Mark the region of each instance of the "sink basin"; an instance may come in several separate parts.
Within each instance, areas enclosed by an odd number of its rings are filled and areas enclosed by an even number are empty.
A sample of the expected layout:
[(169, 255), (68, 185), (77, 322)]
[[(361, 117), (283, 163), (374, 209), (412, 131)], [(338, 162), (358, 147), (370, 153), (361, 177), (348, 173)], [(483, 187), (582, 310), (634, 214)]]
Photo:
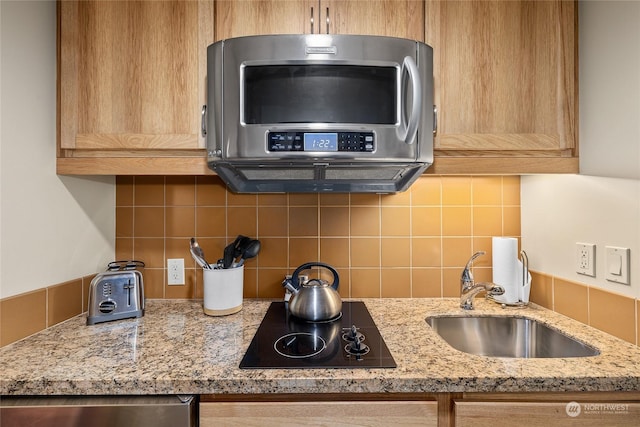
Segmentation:
[(533, 319), (519, 317), (499, 316), (480, 316), (474, 317), (454, 316), (427, 317), (427, 322), (439, 336), (456, 349), (470, 354), (495, 357), (518, 358), (558, 358), (595, 356), (599, 354), (598, 350), (555, 330), (540, 322)]

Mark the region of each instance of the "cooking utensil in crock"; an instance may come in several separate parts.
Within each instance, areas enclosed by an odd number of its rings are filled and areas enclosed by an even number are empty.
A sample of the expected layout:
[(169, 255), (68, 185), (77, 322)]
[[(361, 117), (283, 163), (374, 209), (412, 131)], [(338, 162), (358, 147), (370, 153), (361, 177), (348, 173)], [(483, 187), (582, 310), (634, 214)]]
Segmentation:
[[(289, 311), (295, 316), (305, 320), (314, 321), (323, 321), (333, 319), (340, 315), (342, 307), (342, 299), (337, 291), (339, 284), (339, 277), (337, 271), (328, 264), (316, 262), (310, 262), (302, 265), (297, 268), (292, 275), (291, 279), (287, 279), (283, 282), (283, 286), (290, 291), (293, 295), (288, 303)], [(330, 271), (333, 275), (333, 281), (330, 285), (327, 281), (319, 279), (312, 279), (303, 284), (299, 283), (299, 274), (303, 271), (313, 267), (321, 267)]]
[(193, 258), (199, 266), (205, 269), (211, 269), (211, 267), (205, 258), (204, 253), (202, 249), (199, 245), (195, 238), (190, 238), (190, 252)]
[(246, 260), (257, 256), (261, 248), (261, 244), (259, 240), (255, 239), (252, 239), (243, 247), (241, 253), (239, 261), (233, 266), (237, 267), (242, 266)]

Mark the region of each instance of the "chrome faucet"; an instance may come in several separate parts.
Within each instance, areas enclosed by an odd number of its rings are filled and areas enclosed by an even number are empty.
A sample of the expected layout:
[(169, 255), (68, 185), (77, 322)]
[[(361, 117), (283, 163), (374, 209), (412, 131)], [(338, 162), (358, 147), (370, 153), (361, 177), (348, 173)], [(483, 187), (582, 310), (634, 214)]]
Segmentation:
[(460, 307), (466, 310), (474, 310), (473, 301), (474, 297), (480, 292), (485, 291), (490, 295), (502, 295), (505, 291), (503, 287), (490, 282), (475, 283), (471, 270), (471, 266), (474, 260), (480, 256), (485, 254), (486, 252), (482, 251), (478, 251), (468, 261), (462, 273), (460, 281), (461, 283), (461, 288)]

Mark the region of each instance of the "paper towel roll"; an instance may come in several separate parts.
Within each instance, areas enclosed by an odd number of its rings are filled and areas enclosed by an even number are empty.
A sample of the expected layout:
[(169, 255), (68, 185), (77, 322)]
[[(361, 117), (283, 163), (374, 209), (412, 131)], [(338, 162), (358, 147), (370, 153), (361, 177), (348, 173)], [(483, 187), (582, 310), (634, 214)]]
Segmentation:
[(493, 297), (496, 301), (508, 304), (513, 304), (518, 302), (520, 298), (520, 287), (522, 287), (522, 272), (521, 274), (522, 267), (518, 259), (518, 242), (516, 238), (492, 237), (492, 249), (493, 283), (500, 285), (505, 289), (505, 294)]

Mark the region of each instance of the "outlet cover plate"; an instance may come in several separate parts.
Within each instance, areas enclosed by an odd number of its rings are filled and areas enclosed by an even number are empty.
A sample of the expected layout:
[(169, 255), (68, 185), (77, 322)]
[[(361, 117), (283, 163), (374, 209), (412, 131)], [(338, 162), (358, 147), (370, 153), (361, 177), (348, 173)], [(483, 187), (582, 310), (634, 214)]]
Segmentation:
[(605, 277), (607, 281), (609, 281), (626, 285), (630, 285), (629, 277), (630, 249), (625, 248), (605, 246), (606, 255)]
[(181, 258), (179, 259), (167, 259), (167, 285), (185, 285), (184, 260), (185, 259)]
[(579, 274), (595, 277), (595, 244), (585, 243), (576, 243), (576, 272)]

